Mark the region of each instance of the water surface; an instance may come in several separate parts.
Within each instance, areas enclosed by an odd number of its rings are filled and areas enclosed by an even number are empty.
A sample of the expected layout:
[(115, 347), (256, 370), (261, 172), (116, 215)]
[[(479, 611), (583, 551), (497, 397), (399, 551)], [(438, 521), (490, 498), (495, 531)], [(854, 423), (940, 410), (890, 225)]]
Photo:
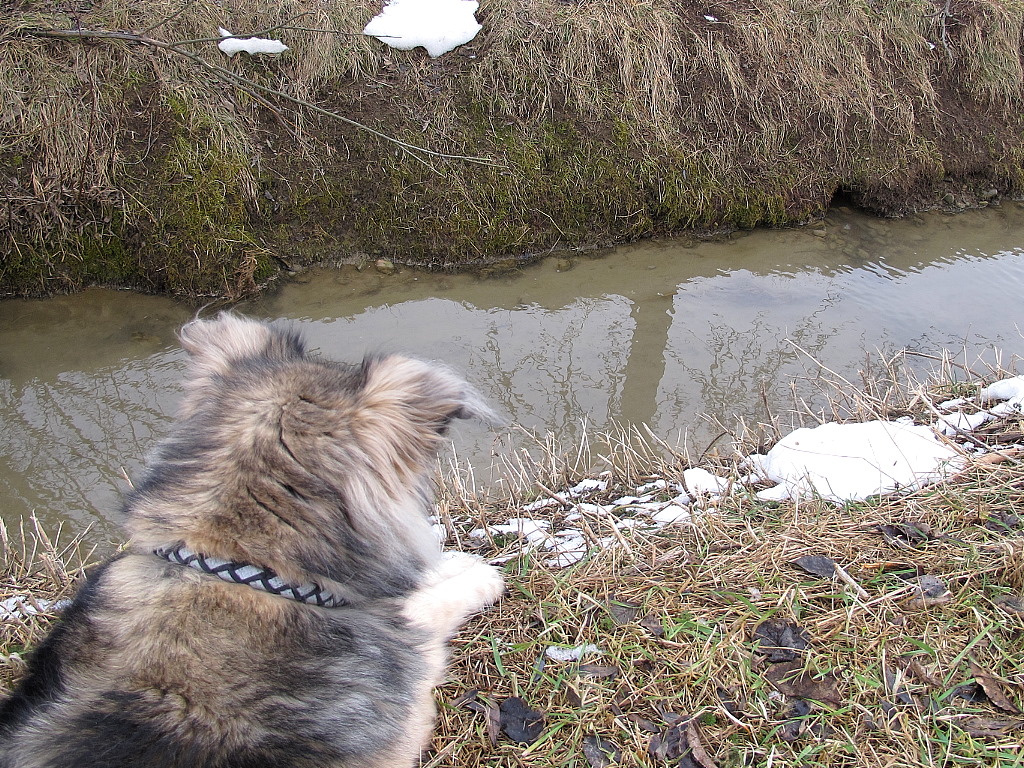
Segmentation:
[[(391, 276), (352, 267), (306, 272), (243, 311), (298, 322), (315, 348), (335, 359), (357, 360), (370, 351), (405, 352), (446, 362), (464, 373), (508, 420), (537, 431), (556, 430), (570, 443), (586, 428), (597, 431), (614, 421), (649, 424), (658, 435), (700, 451), (717, 433), (706, 418), (755, 421), (792, 406), (791, 382), (822, 364), (854, 379), (870, 353), (907, 348), (932, 356), (946, 349), (973, 359), (997, 348), (1008, 358), (1024, 350), (1017, 320), (1024, 281), (1024, 206), (1008, 203), (983, 211), (886, 222), (837, 209), (820, 225), (795, 230), (746, 232), (721, 242), (659, 241), (615, 249), (594, 257), (552, 258), (516, 273), (490, 277), (431, 275), (408, 270)], [(186, 356), (176, 346), (174, 332), (193, 310), (164, 298), (93, 289), (73, 297), (0, 303), (0, 509), (8, 522), (35, 512), (48, 522), (67, 521), (74, 531), (90, 526), (93, 541), (115, 540), (119, 497), (173, 417)], [(457, 454), (481, 467), (515, 442), (467, 424), (455, 432)]]

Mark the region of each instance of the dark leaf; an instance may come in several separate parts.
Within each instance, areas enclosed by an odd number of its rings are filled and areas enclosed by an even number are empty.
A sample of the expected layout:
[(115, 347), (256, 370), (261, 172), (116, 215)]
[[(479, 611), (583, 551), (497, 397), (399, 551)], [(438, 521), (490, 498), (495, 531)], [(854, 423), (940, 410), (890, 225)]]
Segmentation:
[(546, 663), (545, 657), (542, 653), (535, 661), (532, 666), (533, 670), (531, 677), (531, 682), (536, 682), (543, 678), (543, 673)]
[(981, 667), (973, 659), (969, 659), (969, 668), (976, 681), (982, 688), (993, 705), (1002, 710), (1014, 714), (1020, 714), (1020, 710), (1008, 697), (1000, 682), (993, 673)]
[(486, 714), (486, 729), (489, 741), (492, 747), (497, 744), (501, 728), (501, 717), (498, 705), (492, 701), (488, 703)]
[(589, 735), (583, 739), (582, 750), (591, 768), (603, 768), (621, 761), (621, 752), (617, 745), (610, 740), (597, 735)]
[(640, 729), (650, 733), (660, 733), (661, 729), (652, 721), (632, 712), (624, 716), (628, 720), (636, 724)]
[(915, 658), (911, 656), (905, 656), (897, 659), (897, 663), (906, 671), (912, 675), (918, 680), (930, 686), (939, 686), (943, 685), (943, 680), (939, 677), (930, 672)]
[(755, 650), (771, 662), (793, 661), (798, 657), (799, 652), (809, 647), (809, 637), (806, 630), (790, 620), (777, 618), (767, 620), (756, 626), (753, 632), (753, 639), (757, 645)]
[(991, 514), (984, 520), (984, 527), (989, 530), (1000, 533), (1009, 533), (1024, 527), (1024, 518), (1016, 514), (1005, 512)]
[(665, 632), (662, 624), (661, 617), (654, 613), (649, 613), (640, 620), (639, 624), (650, 632), (655, 637), (660, 638), (664, 636)]
[(952, 596), (943, 580), (935, 576), (926, 574), (920, 576), (913, 582), (915, 587), (914, 596), (902, 604), (909, 609), (921, 609), (936, 605), (940, 605), (950, 601)]
[(806, 728), (806, 717), (811, 713), (812, 708), (809, 702), (798, 699), (793, 704), (783, 715), (786, 719), (781, 728), (779, 733), (780, 737), (783, 741), (790, 742), (796, 741)]
[(972, 681), (968, 683), (964, 683), (957, 686), (950, 692), (950, 700), (961, 699), (969, 703), (982, 703), (987, 702), (988, 698), (983, 689), (978, 683)]
[(460, 707), (464, 707), (473, 711), (482, 711), (484, 707), (478, 700), (478, 689), (470, 689), (460, 696), (451, 701), (451, 706), (456, 708)]
[(1012, 595), (1006, 595), (996, 598), (993, 603), (1008, 613), (1024, 614), (1024, 601), (1020, 596)]
[(640, 607), (636, 604), (628, 601), (611, 598), (605, 604), (606, 609), (616, 625), (622, 625), (630, 623), (635, 619), (639, 612)]
[(699, 731), (693, 718), (680, 718), (663, 733), (652, 737), (648, 750), (651, 757), (658, 762), (677, 761), (678, 768), (717, 768), (716, 764), (708, 754), (701, 743)]
[(1016, 731), (1024, 729), (1024, 720), (1017, 718), (993, 718), (981, 716), (972, 716), (951, 721), (971, 736), (977, 738), (999, 738)]
[(497, 705), (492, 701), (478, 697), (478, 690), (472, 689), (456, 699), (451, 703), (455, 707), (463, 707), (477, 713), (485, 715), (486, 721), (486, 728), (489, 740), (492, 746), (496, 745), (499, 731), (499, 710)]
[(894, 695), (899, 703), (909, 706), (914, 704), (914, 700), (907, 686), (903, 684), (900, 678), (886, 666), (883, 666), (883, 672), (885, 688), (890, 694)]
[(573, 686), (567, 684), (563, 686), (563, 691), (564, 697), (569, 704), (571, 706), (575, 708), (582, 708), (582, 699), (579, 694)]
[(619, 667), (615, 666), (607, 666), (592, 664), (582, 664), (577, 668), (580, 674), (599, 679), (610, 678), (614, 678), (618, 676), (621, 671)]
[(831, 673), (817, 678), (803, 670), (801, 662), (784, 662), (770, 665), (763, 676), (782, 693), (795, 698), (815, 700), (838, 706), (842, 702), (842, 697), (838, 689), (838, 681)]
[(728, 688), (720, 685), (716, 687), (716, 692), (722, 704), (729, 713), (737, 718), (741, 718), (745, 716), (745, 700), (741, 692), (739, 692), (734, 688)]
[(808, 573), (824, 578), (832, 578), (836, 573), (834, 561), (827, 557), (822, 556), (806, 555), (791, 562)]
[(541, 735), (544, 725), (544, 716), (541, 712), (531, 709), (524, 700), (518, 697), (509, 697), (500, 703), (500, 728), (512, 741), (522, 744), (531, 744)]
[(933, 530), (926, 523), (905, 521), (898, 523), (876, 525), (873, 529), (881, 533), (889, 544), (899, 547), (915, 547), (920, 544), (935, 538)]

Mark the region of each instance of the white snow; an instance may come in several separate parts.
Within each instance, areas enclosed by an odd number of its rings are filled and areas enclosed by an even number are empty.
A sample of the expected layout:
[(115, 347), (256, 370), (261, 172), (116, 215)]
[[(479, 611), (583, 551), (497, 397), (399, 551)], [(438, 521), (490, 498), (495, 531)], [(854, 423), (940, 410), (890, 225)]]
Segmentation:
[(684, 470), (683, 475), (684, 483), (691, 493), (698, 495), (704, 494), (718, 496), (725, 492), (730, 483), (729, 479), (720, 477), (702, 468), (697, 467)]
[(970, 432), (985, 423), (995, 418), (992, 413), (981, 411), (973, 414), (958, 412), (939, 417), (936, 426), (944, 435), (951, 436), (965, 432)]
[[(552, 568), (573, 565), (594, 551), (619, 545), (618, 535), (596, 539), (570, 525), (593, 517), (619, 531), (656, 530), (669, 525), (689, 523), (695, 515), (705, 514), (700, 498), (716, 497), (735, 487), (770, 481), (776, 485), (756, 493), (761, 500), (819, 497), (841, 503), (901, 490), (914, 490), (962, 471), (965, 461), (963, 447), (975, 452), (973, 443), (957, 448), (936, 434), (957, 435), (970, 432), (999, 413), (1024, 410), (1024, 376), (1015, 376), (982, 388), (976, 401), (984, 404), (1001, 401), (998, 405), (975, 413), (955, 412), (940, 416), (932, 426), (914, 425), (909, 418), (858, 423), (828, 423), (812, 428), (800, 428), (781, 439), (766, 455), (752, 454), (739, 463), (750, 473), (729, 479), (700, 468), (688, 468), (682, 474), (688, 492), (677, 482), (659, 478), (633, 489), (636, 495), (624, 495), (605, 505), (577, 500), (582, 496), (607, 490), (606, 480), (587, 479), (568, 489), (521, 507), (523, 514), (551, 507), (567, 508), (561, 528), (553, 530), (552, 521), (521, 517), (487, 528), (492, 533), (515, 533), (526, 540), (521, 551), (542, 550), (554, 555), (543, 562)], [(974, 405), (973, 399), (955, 399), (940, 405), (945, 409)], [(515, 557), (516, 553), (490, 560), (499, 563)], [(487, 533), (480, 528), (470, 535), (484, 537)]]
[(839, 502), (858, 500), (900, 489), (915, 489), (950, 475), (962, 466), (961, 452), (939, 440), (931, 428), (898, 421), (872, 421), (860, 423), (828, 423), (812, 428), (798, 429), (783, 438), (764, 456), (749, 457), (758, 465), (764, 477), (779, 485), (756, 494), (764, 500), (816, 496)]
[(981, 402), (1005, 401), (989, 409), (990, 413), (1001, 416), (1024, 410), (1024, 376), (1015, 376), (994, 383), (980, 390), (978, 397)]
[(28, 616), (52, 610), (61, 611), (70, 604), (70, 600), (53, 601), (45, 599), (37, 599), (26, 596), (14, 596), (0, 601), (0, 620), (5, 620)]
[(479, 4), (473, 0), (390, 0), (381, 13), (372, 19), (363, 30), (363, 34), (373, 36), (392, 47), (403, 50), (409, 50), (418, 46), (424, 47), (431, 57), (435, 58), (472, 40), (481, 29), (481, 25), (476, 21), (475, 14)]
[(575, 661), (580, 660), (583, 656), (592, 654), (599, 655), (603, 653), (595, 644), (583, 644), (570, 648), (566, 648), (558, 646), (548, 646), (545, 650), (545, 655), (552, 660), (560, 662)]
[(232, 33), (223, 28), (218, 28), (219, 34), (222, 38), (218, 44), (218, 48), (229, 57), (233, 57), (236, 53), (245, 52), (252, 55), (259, 54), (279, 54), (290, 49), (281, 40), (254, 37), (244, 38), (235, 38), (231, 36)]
[(1024, 400), (1024, 375), (1021, 375), (1001, 380), (981, 389), (978, 396), (982, 402), (989, 402), (999, 400), (1015, 400), (1019, 402)]

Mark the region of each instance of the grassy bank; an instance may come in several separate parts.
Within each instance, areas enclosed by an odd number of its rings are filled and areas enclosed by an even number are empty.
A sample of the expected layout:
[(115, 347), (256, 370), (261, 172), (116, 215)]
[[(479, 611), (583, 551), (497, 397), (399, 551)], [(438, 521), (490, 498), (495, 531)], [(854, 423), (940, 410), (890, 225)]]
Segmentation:
[[(681, 523), (659, 527), (616, 528), (596, 507), (656, 481), (680, 482), (688, 461), (635, 434), (598, 436), (568, 452), (547, 443), (534, 464), (507, 459), (508, 484), (498, 498), (485, 496), (456, 474), (446, 480), (438, 504), (451, 546), (504, 562), (509, 591), (497, 606), (474, 619), (456, 638), (449, 682), (438, 690), (441, 716), (426, 766), (787, 766), (1021, 766), (1024, 731), (1024, 525), (1019, 512), (1024, 497), (1024, 464), (1007, 445), (1021, 442), (1022, 417), (1013, 413), (974, 431), (974, 441), (1002, 449), (973, 457), (957, 478), (916, 491), (837, 506), (820, 500), (764, 503), (739, 485)], [(613, 538), (570, 567), (553, 567), (515, 536), (472, 534), (477, 529), (523, 515), (529, 501), (548, 498), (598, 473), (606, 486), (592, 486), (577, 502), (530, 509), (532, 517), (557, 522), (573, 511), (591, 543)], [(6, 564), (0, 578), (0, 597), (52, 602), (66, 596), (81, 559), (34, 528), (28, 532), (28, 553), (16, 535), (4, 539)], [(930, 422), (934, 402), (974, 392), (973, 385), (946, 385), (928, 390), (898, 387), (889, 382), (834, 398), (835, 412), (864, 418), (908, 416)], [(55, 616), (52, 609), (0, 622), (4, 684), (21, 672), (16, 653), (37, 640)], [(738, 473), (732, 451), (702, 461), (720, 473)], [(548, 649), (588, 648), (578, 660), (556, 661)], [(508, 700), (520, 700), (525, 709), (515, 713)]]
[[(379, 258), (434, 268), (460, 268), (488, 261), (517, 260), (548, 250), (624, 241), (685, 229), (702, 231), (800, 222), (820, 214), (838, 192), (884, 216), (937, 206), (957, 208), (1022, 192), (1022, 2), (903, 0), (894, 3), (724, 0), (710, 4), (673, 0), (483, 0), (478, 17), (484, 28), (475, 41), (433, 61), (421, 49), (404, 53), (357, 34), (381, 6), (374, 0), (345, 3), (140, 0), (130, 4), (99, 0), (72, 11), (50, 0), (17, 0), (0, 21), (0, 88), (12, 95), (0, 108), (0, 295), (46, 294), (102, 283), (189, 296), (240, 298), (281, 271), (319, 262)], [(243, 35), (268, 30), (292, 49), (280, 58), (221, 55), (210, 37), (219, 25)], [(457, 159), (402, 147), (341, 118), (433, 152), (480, 160)]]

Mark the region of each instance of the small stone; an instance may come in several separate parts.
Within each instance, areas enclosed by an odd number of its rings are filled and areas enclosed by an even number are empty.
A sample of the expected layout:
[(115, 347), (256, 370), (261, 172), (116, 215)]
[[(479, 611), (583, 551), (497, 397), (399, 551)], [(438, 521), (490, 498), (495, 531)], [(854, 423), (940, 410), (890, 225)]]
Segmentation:
[(378, 272), (385, 275), (390, 275), (395, 273), (397, 269), (394, 263), (387, 259), (381, 258), (376, 260), (375, 267)]
[(992, 200), (999, 196), (999, 191), (995, 188), (990, 188), (982, 193), (981, 197), (985, 200)]
[(557, 271), (561, 272), (565, 272), (571, 270), (573, 266), (573, 262), (567, 258), (559, 258), (556, 262), (556, 267)]
[(824, 229), (815, 229), (811, 231), (814, 236), (823, 238), (827, 236), (827, 231)]

